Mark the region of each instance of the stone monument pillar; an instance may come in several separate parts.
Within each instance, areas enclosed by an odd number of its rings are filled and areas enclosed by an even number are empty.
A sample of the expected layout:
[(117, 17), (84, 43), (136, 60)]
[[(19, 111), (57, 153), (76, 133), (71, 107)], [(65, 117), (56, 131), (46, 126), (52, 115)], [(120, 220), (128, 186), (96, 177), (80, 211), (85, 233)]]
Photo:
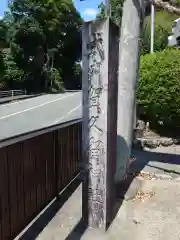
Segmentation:
[(117, 93), (118, 55), (119, 28), (108, 19), (103, 19), (84, 23), (82, 31), (83, 50), (82, 53), (82, 80), (83, 102), (83, 129), (82, 133), (84, 170), (83, 175), (84, 176), (83, 183), (83, 217), (85, 221), (88, 221), (89, 226), (106, 230), (110, 222), (113, 215), (114, 200), (115, 200), (114, 194), (115, 190), (114, 177), (116, 165), (116, 150), (117, 128)]

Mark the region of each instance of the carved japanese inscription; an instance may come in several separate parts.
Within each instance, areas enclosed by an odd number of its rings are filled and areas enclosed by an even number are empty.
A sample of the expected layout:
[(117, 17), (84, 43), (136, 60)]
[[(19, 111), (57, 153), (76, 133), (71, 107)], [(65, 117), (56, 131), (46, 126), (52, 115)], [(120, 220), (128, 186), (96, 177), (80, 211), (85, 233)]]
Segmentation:
[[(105, 229), (107, 224), (108, 215), (107, 211), (109, 204), (108, 200), (111, 193), (112, 187), (110, 183), (114, 177), (110, 174), (108, 174), (109, 168), (111, 164), (107, 161), (111, 161), (113, 154), (109, 154), (117, 151), (109, 151), (110, 148), (116, 148), (116, 143), (112, 147), (110, 142), (116, 140), (116, 122), (117, 110), (116, 106), (117, 102), (116, 94), (117, 86), (117, 57), (108, 58), (111, 56), (110, 50), (118, 56), (118, 51), (114, 50), (114, 47), (109, 46), (111, 42), (109, 27), (110, 25), (109, 19), (104, 20), (100, 20), (90, 23), (86, 23), (84, 27), (83, 38), (83, 85), (83, 155), (85, 163), (86, 172), (88, 175), (88, 186), (84, 185), (88, 190), (86, 195), (88, 199), (83, 199), (83, 201), (87, 201), (89, 224), (93, 227), (101, 228)], [(111, 59), (113, 65), (111, 68), (109, 59)], [(112, 92), (108, 93), (110, 89)], [(112, 117), (113, 123), (111, 120)]]
[(99, 135), (103, 135), (103, 130), (99, 120), (99, 117), (102, 111), (100, 101), (101, 96), (103, 88), (102, 79), (102, 65), (105, 57), (104, 54), (103, 37), (103, 33), (97, 30), (96, 28), (96, 32), (92, 32), (90, 40), (87, 44), (89, 62), (88, 75), (88, 84), (89, 106), (90, 109), (89, 114), (89, 125), (88, 123), (89, 131), (89, 150), (88, 148), (89, 154), (89, 175), (90, 181), (94, 181), (89, 186), (88, 194), (89, 206), (91, 210), (91, 214), (90, 218), (92, 218), (91, 222), (96, 225), (104, 224), (100, 222), (104, 220), (103, 204), (105, 200), (103, 191), (101, 187), (101, 181), (104, 181), (104, 165), (103, 158), (100, 157), (104, 152), (104, 143)]

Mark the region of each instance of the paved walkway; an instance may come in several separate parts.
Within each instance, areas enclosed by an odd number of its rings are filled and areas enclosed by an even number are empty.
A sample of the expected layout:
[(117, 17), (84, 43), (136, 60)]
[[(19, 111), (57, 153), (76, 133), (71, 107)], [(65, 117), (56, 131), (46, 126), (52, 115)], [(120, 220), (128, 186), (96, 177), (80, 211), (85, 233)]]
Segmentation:
[[(120, 206), (116, 216), (107, 232), (105, 234), (93, 229), (85, 229), (82, 224), (81, 219), (81, 186), (79, 186), (69, 199), (64, 204), (59, 210), (59, 202), (55, 203), (56, 214), (42, 230), (34, 235), (33, 234), (38, 228), (36, 225), (31, 229), (30, 234), (21, 239), (53, 240), (76, 240), (80, 239), (87, 240), (126, 240), (171, 240), (169, 239), (180, 240), (180, 182), (178, 178), (178, 170), (175, 176), (161, 170), (162, 171), (155, 174), (144, 172), (144, 170), (152, 169), (152, 167), (143, 168), (143, 170), (139, 175), (135, 177), (126, 193), (123, 201), (120, 200), (121, 193), (117, 199), (117, 206)], [(178, 166), (178, 155), (176, 160), (176, 164), (165, 163), (163, 159), (167, 159), (161, 155), (156, 162), (154, 158), (155, 170), (158, 165), (158, 160), (161, 165), (160, 159), (167, 165), (163, 165), (166, 169)], [(148, 153), (149, 155), (149, 159), (153, 160), (150, 156), (156, 156), (147, 152), (142, 152), (144, 158)], [(121, 185), (118, 190), (120, 193), (122, 189)], [(175, 155), (171, 155), (171, 159), (173, 159)], [(166, 151), (161, 149), (156, 151)]]
[[(62, 239), (73, 240), (79, 239), (88, 240), (114, 240), (124, 239), (145, 240), (179, 240), (180, 238), (180, 183), (167, 180), (145, 180), (139, 195), (137, 194), (135, 200), (124, 200), (124, 201), (119, 211), (110, 228), (106, 234), (103, 234), (97, 231), (90, 229), (83, 231), (82, 225), (78, 225), (81, 218), (81, 187), (78, 188), (70, 199), (65, 204), (43, 231), (40, 234), (37, 238), (37, 240), (58, 240)], [(141, 201), (140, 195), (144, 194)]]

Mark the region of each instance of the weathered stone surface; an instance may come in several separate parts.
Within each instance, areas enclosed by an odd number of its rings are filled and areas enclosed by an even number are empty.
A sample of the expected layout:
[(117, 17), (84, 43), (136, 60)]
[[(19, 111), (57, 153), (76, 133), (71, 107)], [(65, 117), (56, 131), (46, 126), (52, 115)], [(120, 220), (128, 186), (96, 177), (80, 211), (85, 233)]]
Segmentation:
[(119, 31), (118, 27), (111, 23), (109, 19), (102, 19), (91, 22), (86, 22), (83, 27), (83, 76), (82, 80), (83, 98), (83, 152), (84, 170), (83, 193), (83, 217), (87, 219), (91, 227), (106, 229), (106, 228), (111, 217), (114, 204), (114, 179), (116, 160), (117, 121), (117, 88), (118, 58), (118, 51)]
[(176, 181), (180, 182), (180, 177), (179, 177), (175, 179)]
[(155, 177), (158, 179), (165, 180), (172, 180), (172, 176), (171, 176), (167, 174), (155, 173)]
[(144, 138), (137, 138), (133, 140), (133, 145), (132, 145), (134, 149), (142, 149), (140, 148), (144, 149), (145, 147), (150, 148), (157, 148), (159, 146), (167, 147), (173, 145), (173, 144), (177, 144), (179, 143), (178, 140), (174, 140), (171, 138), (160, 138), (156, 139), (152, 138), (146, 138), (142, 137)]
[(145, 122), (141, 120), (138, 120), (137, 123), (137, 125), (134, 131), (135, 133), (135, 138), (140, 138), (144, 136), (145, 126)]
[(141, 179), (135, 177), (134, 179), (130, 179), (126, 178), (127, 179), (123, 180), (117, 184), (116, 189), (116, 196), (118, 199), (122, 199), (127, 200), (125, 201), (131, 200), (135, 197), (137, 193), (142, 186), (143, 182)]
[[(21, 239), (51, 240), (61, 240), (65, 239), (80, 240), (131, 240), (151, 240), (179, 240), (180, 232), (179, 226), (180, 218), (180, 186), (179, 182), (166, 180), (157, 180), (153, 181), (149, 180), (144, 180), (140, 190), (143, 193), (154, 192), (153, 196), (149, 198), (144, 198), (142, 202), (138, 199), (135, 201), (122, 201), (117, 200), (117, 205), (119, 206), (121, 201), (122, 203), (121, 206), (112, 224), (106, 233), (103, 233), (94, 229), (85, 229), (81, 221), (81, 206), (82, 202), (81, 197), (81, 188), (79, 187), (65, 203), (56, 214), (54, 218), (46, 225), (41, 233), (37, 236), (37, 230), (42, 229), (42, 221), (40, 225), (35, 225), (33, 231), (32, 235), (36, 235), (34, 238), (30, 235), (26, 238)], [(56, 203), (56, 209), (58, 209), (59, 203)], [(51, 211), (50, 217), (52, 215)]]
[(146, 126), (144, 121), (140, 120), (138, 120), (137, 123), (137, 128), (140, 129), (145, 130), (145, 128)]
[(180, 141), (177, 140), (179, 139), (173, 139), (173, 144), (177, 145), (178, 143), (179, 145)]
[(144, 135), (144, 129), (140, 129), (136, 128), (134, 131), (134, 134), (135, 138), (142, 138)]
[(178, 145), (180, 145), (180, 139), (178, 138), (174, 139), (173, 140), (173, 144)]
[(159, 146), (159, 141), (158, 141), (154, 139), (148, 139), (144, 140), (144, 145), (147, 147), (151, 148), (155, 148)]
[(137, 193), (141, 188), (143, 184), (143, 180), (136, 178), (134, 178), (134, 179), (130, 185), (127, 191), (124, 196), (124, 198), (126, 201), (134, 199)]
[(142, 150), (143, 148), (142, 141), (138, 139), (134, 139), (132, 144), (132, 148), (139, 150)]
[(174, 141), (173, 143), (173, 139), (169, 138), (171, 139), (167, 139), (161, 140), (161, 145), (164, 146), (169, 146), (173, 145)]

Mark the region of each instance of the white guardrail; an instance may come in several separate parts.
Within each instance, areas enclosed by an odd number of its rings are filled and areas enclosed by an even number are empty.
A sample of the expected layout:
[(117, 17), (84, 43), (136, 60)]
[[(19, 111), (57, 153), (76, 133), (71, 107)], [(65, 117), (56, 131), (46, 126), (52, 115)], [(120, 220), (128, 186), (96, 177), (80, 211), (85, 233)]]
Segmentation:
[(10, 97), (14, 98), (13, 97), (22, 95), (26, 95), (27, 94), (26, 90), (11, 90), (7, 91), (0, 91), (0, 98)]

